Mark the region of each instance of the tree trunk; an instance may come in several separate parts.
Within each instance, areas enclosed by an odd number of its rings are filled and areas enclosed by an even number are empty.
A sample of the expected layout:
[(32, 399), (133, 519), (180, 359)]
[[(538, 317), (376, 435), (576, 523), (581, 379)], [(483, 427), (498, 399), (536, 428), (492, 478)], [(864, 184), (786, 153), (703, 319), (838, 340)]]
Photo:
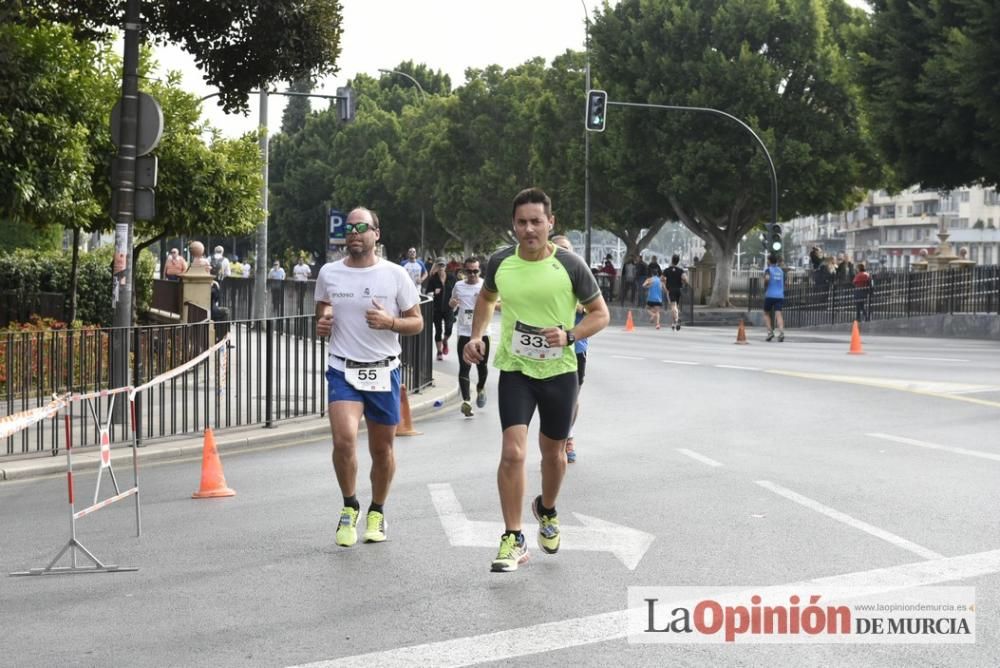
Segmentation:
[(132, 270), (131, 275), (132, 280), (131, 291), (132, 304), (131, 311), (133, 315), (133, 320), (132, 325), (134, 325), (138, 319), (138, 313), (136, 309), (137, 298), (136, 298), (137, 292), (135, 288), (135, 284), (137, 275), (138, 261), (141, 251), (155, 243), (166, 237), (166, 233), (164, 232), (152, 238), (134, 245), (131, 261)]
[(715, 240), (710, 238), (709, 247), (716, 262), (716, 272), (711, 295), (708, 306), (722, 308), (731, 306), (730, 299), (731, 269), (732, 259), (735, 249), (719, 243)]
[(72, 228), (73, 233), (72, 240), (72, 253), (69, 293), (69, 310), (67, 320), (68, 329), (72, 329), (76, 317), (78, 301), (78, 280), (80, 228), (76, 226)]

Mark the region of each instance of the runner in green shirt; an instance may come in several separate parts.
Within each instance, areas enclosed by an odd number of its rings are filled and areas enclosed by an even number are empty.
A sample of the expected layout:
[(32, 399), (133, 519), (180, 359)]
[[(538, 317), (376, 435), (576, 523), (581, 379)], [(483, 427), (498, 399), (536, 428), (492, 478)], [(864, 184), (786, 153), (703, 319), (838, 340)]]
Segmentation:
[[(522, 503), (526, 481), (525, 466), (528, 426), (537, 408), (540, 422), (539, 442), (542, 458), (542, 493), (533, 500), (532, 510), (539, 522), (538, 546), (547, 553), (557, 553), (560, 543), (559, 524), (555, 503), (566, 468), (565, 441), (570, 431), (578, 388), (574, 340), (592, 336), (609, 324), (609, 312), (592, 272), (578, 256), (552, 244), (548, 239), (555, 222), (549, 197), (537, 187), (521, 191), (513, 200), (513, 231), (518, 245), (498, 251), (489, 259), (473, 317), (472, 334), (464, 350), (465, 361), (474, 365), (484, 358), (485, 346), (482, 337), (498, 299), (504, 302), (494, 364), (499, 370), (498, 403), (503, 433), (498, 479), (501, 507), (506, 529), (491, 569), (496, 572), (512, 571), (529, 558), (521, 527)], [(586, 316), (574, 326), (577, 301), (584, 305)]]

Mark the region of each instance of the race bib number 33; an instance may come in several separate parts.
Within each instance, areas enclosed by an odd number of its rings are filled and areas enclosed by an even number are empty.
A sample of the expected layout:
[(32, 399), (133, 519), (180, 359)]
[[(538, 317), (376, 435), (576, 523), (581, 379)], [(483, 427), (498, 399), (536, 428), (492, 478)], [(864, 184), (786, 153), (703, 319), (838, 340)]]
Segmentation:
[(345, 379), (354, 388), (361, 391), (385, 392), (391, 390), (391, 372), (389, 360), (367, 363), (347, 360), (345, 366)]
[(538, 360), (545, 360), (559, 358), (563, 353), (563, 346), (550, 347), (542, 333), (542, 328), (524, 324), (519, 321), (515, 323), (512, 339), (512, 350), (515, 355)]

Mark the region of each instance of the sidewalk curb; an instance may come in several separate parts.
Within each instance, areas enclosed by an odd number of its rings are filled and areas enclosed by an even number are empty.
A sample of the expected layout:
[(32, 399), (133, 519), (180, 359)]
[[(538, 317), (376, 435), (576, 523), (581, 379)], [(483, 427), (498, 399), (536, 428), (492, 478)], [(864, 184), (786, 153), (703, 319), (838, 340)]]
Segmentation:
[[(329, 436), (330, 428), (326, 418), (313, 415), (280, 422), (273, 429), (266, 429), (260, 426), (242, 428), (235, 433), (216, 432), (216, 446), (219, 452), (235, 452), (266, 445), (278, 447), (288, 447), (298, 441)], [(22, 460), (23, 465), (11, 467), (15, 462), (6, 463), (5, 468), (0, 468), (0, 482), (52, 476), (66, 472), (65, 451), (55, 456)], [(171, 443), (155, 444), (138, 448), (137, 452), (139, 463), (199, 456), (204, 448), (201, 434), (195, 434)], [(411, 404), (411, 415), (414, 420), (430, 415), (456, 402), (459, 393), (456, 381), (448, 391)], [(74, 470), (96, 468), (100, 453), (94, 448), (74, 454)], [(120, 470), (132, 465), (128, 446), (115, 448), (112, 454)], [(449, 376), (441, 379), (451, 381)]]

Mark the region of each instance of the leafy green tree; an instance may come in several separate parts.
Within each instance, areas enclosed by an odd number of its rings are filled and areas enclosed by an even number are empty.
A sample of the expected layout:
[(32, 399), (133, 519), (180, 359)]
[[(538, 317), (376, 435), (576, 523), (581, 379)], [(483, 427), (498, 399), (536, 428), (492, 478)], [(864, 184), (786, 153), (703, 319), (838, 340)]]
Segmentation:
[[(866, 18), (837, 0), (830, 3), (738, 0), (625, 0), (600, 12), (592, 26), (592, 59), (595, 82), (608, 90), (611, 100), (715, 108), (739, 117), (756, 130), (776, 163), (783, 216), (841, 209), (876, 176), (849, 67), (843, 20), (860, 29)], [(595, 214), (602, 219), (622, 214), (643, 221), (643, 228), (656, 220), (674, 217), (704, 241), (721, 266), (727, 266), (741, 236), (770, 217), (770, 179), (766, 160), (750, 134), (730, 120), (702, 113), (610, 107), (608, 131), (592, 139), (592, 180), (604, 192), (595, 198)], [(729, 272), (717, 272), (712, 297), (713, 306), (729, 303)]]
[[(227, 111), (246, 111), (251, 90), (271, 82), (295, 79), (307, 74), (322, 75), (335, 73), (341, 38), (341, 6), (339, 0), (270, 0), (266, 2), (246, 2), (238, 0), (146, 0), (141, 6), (144, 31), (156, 40), (177, 44), (193, 55), (204, 74), (205, 82), (220, 91), (219, 104)], [(72, 26), (82, 35), (94, 35), (121, 28), (122, 0), (20, 0), (25, 11), (19, 15), (28, 24), (41, 17)]]
[(31, 27), (13, 22), (0, 23), (0, 43), (4, 44), (4, 58), (0, 63), (0, 217), (40, 226), (94, 218), (100, 214), (102, 204), (94, 197), (92, 175), (101, 162), (94, 154), (108, 138), (106, 129), (108, 105), (106, 81), (102, 79), (108, 51), (107, 45), (99, 42), (78, 42), (66, 26), (42, 22)]
[[(307, 118), (311, 112), (311, 105), (310, 98), (300, 95), (288, 97), (286, 105), (282, 115), (281, 132), (287, 134), (292, 134), (301, 130), (304, 126)], [(288, 88), (289, 92), (306, 94), (311, 93), (315, 86), (315, 79), (310, 76), (296, 78)]]
[(896, 175), (896, 188), (918, 183), (927, 188), (952, 188), (975, 182), (1000, 185), (1000, 91), (995, 83), (1000, 79), (1000, 8), (991, 0), (874, 0), (871, 29), (863, 43), (860, 75), (877, 142)]

